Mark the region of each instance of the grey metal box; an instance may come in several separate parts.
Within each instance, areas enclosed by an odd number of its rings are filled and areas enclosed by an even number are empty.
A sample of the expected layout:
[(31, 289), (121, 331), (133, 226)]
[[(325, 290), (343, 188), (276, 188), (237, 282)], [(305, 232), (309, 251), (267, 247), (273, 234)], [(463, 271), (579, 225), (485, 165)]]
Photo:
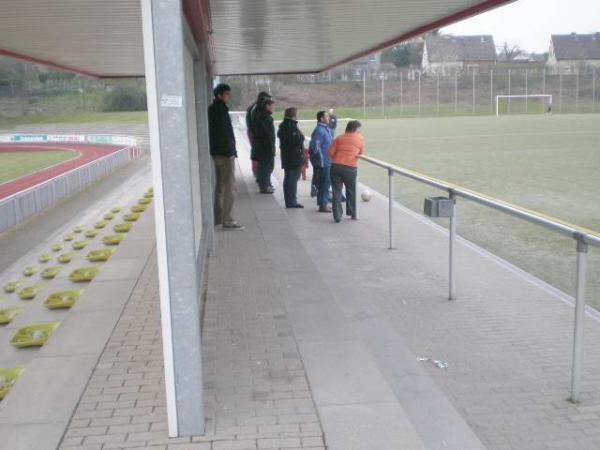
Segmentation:
[(454, 200), (447, 197), (439, 196), (441, 197), (426, 197), (424, 203), (424, 212), (426, 216), (433, 217), (451, 217), (453, 213), (454, 207)]

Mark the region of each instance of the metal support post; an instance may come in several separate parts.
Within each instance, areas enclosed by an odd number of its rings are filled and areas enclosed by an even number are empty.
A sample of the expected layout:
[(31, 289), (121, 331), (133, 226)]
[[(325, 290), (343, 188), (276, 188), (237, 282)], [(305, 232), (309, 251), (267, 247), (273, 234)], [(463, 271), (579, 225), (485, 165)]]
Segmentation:
[(363, 118), (366, 119), (366, 74), (367, 73), (363, 72), (363, 114)]
[(490, 107), (493, 114), (494, 109), (493, 92), (493, 69), (490, 69)]
[(400, 72), (400, 110), (401, 116), (403, 113), (403, 74), (404, 73)]
[(475, 112), (475, 79), (476, 75), (475, 70), (474, 68), (472, 71), (472, 113), (474, 116)]
[(385, 78), (386, 77), (382, 76), (381, 81), (381, 99), (382, 113), (382, 117), (385, 118)]
[(436, 87), (436, 104), (437, 114), (439, 117), (440, 111), (440, 77), (439, 72), (437, 72)]
[(574, 331), (572, 369), (571, 401), (577, 404), (580, 400), (582, 359), (584, 324), (586, 304), (587, 261), (588, 245), (582, 236), (577, 236), (577, 268), (576, 295), (575, 314)]
[(449, 190), (449, 198), (454, 202), (452, 214), (449, 220), (449, 295), (448, 299), (452, 300), (456, 299), (455, 289), (454, 270), (455, 240), (456, 242), (456, 197), (453, 190)]
[(388, 168), (388, 190), (389, 188), (388, 201), (389, 231), (389, 248), (390, 250), (394, 248), (393, 241), (393, 219), (394, 197), (394, 183), (393, 178), (394, 174), (392, 170)]
[(528, 96), (527, 98), (528, 92), (528, 71), (526, 68), (525, 73), (525, 112), (527, 115), (528, 111)]
[(508, 100), (507, 107), (507, 113), (510, 114), (511, 110), (511, 96), (510, 98), (511, 92), (511, 69), (508, 69), (508, 96), (509, 96), (507, 100)]
[(545, 66), (543, 70), (542, 68), (542, 94), (546, 95), (546, 70)]
[(563, 81), (562, 83), (563, 77), (562, 71), (559, 67), (559, 112), (563, 113), (562, 112), (562, 95)]
[(459, 72), (455, 71), (454, 78), (454, 108), (455, 114), (457, 114), (458, 106), (458, 73)]
[(592, 112), (595, 112), (596, 94), (596, 69), (597, 68), (593, 67), (592, 72)]
[(419, 72), (418, 75), (418, 115), (421, 115), (421, 72)]
[(579, 69), (580, 71), (579, 67), (576, 72), (576, 82), (575, 101), (575, 112), (578, 113), (579, 111)]
[[(194, 48), (189, 46), (187, 23), (179, 0), (142, 0), (142, 21), (151, 154), (153, 173), (156, 243), (159, 288), (168, 434), (171, 437), (205, 434), (205, 422), (203, 393), (200, 315), (201, 267), (197, 262), (196, 230), (193, 204), (194, 187), (200, 174), (193, 169), (193, 153), (198, 151), (196, 139), (197, 133), (193, 91), (193, 58)], [(197, 106), (206, 110), (207, 104)]]

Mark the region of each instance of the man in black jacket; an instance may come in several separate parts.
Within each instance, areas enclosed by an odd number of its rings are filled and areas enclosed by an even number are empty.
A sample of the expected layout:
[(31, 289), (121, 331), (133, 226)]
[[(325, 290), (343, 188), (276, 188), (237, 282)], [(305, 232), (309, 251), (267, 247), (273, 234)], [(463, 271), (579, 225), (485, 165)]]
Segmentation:
[(216, 177), (214, 208), (215, 225), (222, 224), (223, 230), (241, 230), (245, 228), (236, 222), (232, 216), (235, 187), (235, 160), (237, 156), (235, 137), (227, 103), (231, 97), (230, 87), (225, 84), (218, 84), (214, 90), (214, 100), (208, 109), (209, 133), (210, 153), (214, 161)]
[(285, 202), (286, 208), (301, 208), (305, 207), (297, 202), (297, 184), (303, 167), (305, 162), (304, 149), (304, 143), (305, 137), (298, 127), (297, 114), (297, 108), (291, 107), (285, 110), (284, 115), (284, 119), (279, 126), (277, 135), (279, 139), (281, 153), (281, 161), (284, 172), (284, 180), (283, 185)]
[(257, 179), (261, 193), (270, 194), (274, 192), (270, 177), (274, 169), (275, 145), (275, 130), (272, 115), (274, 108), (274, 102), (270, 99), (265, 99), (262, 103), (256, 117), (254, 125), (254, 133), (255, 157), (258, 162), (258, 168)]
[(254, 140), (254, 126), (256, 117), (261, 104), (265, 99), (270, 99), (271, 95), (265, 91), (261, 91), (258, 95), (256, 101), (254, 102), (247, 108), (245, 120), (246, 120), (247, 134), (251, 146), (251, 150), (252, 170), (255, 177), (257, 177), (258, 163), (255, 157)]

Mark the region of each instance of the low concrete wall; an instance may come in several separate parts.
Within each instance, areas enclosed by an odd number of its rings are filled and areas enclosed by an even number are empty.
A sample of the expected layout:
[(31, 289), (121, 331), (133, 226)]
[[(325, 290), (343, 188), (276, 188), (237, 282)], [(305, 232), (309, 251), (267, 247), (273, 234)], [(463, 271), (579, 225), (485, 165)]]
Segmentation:
[(15, 135), (0, 135), (0, 143), (24, 144), (39, 143), (62, 143), (123, 145), (122, 149), (34, 186), (0, 201), (0, 233), (12, 228), (36, 214), (55, 204), (59, 201), (80, 191), (87, 186), (98, 180), (107, 176), (121, 167), (140, 156), (142, 152), (135, 138), (127, 136), (97, 135), (33, 135), (13, 134)]

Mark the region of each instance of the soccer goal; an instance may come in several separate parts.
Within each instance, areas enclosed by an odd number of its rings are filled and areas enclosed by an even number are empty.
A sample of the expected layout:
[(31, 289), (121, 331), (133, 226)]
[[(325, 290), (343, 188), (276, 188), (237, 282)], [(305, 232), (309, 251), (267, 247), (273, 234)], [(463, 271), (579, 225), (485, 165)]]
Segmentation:
[(529, 94), (525, 95), (496, 95), (496, 115), (505, 114), (517, 114), (540, 113), (548, 113), (552, 112), (552, 95), (548, 94)]

